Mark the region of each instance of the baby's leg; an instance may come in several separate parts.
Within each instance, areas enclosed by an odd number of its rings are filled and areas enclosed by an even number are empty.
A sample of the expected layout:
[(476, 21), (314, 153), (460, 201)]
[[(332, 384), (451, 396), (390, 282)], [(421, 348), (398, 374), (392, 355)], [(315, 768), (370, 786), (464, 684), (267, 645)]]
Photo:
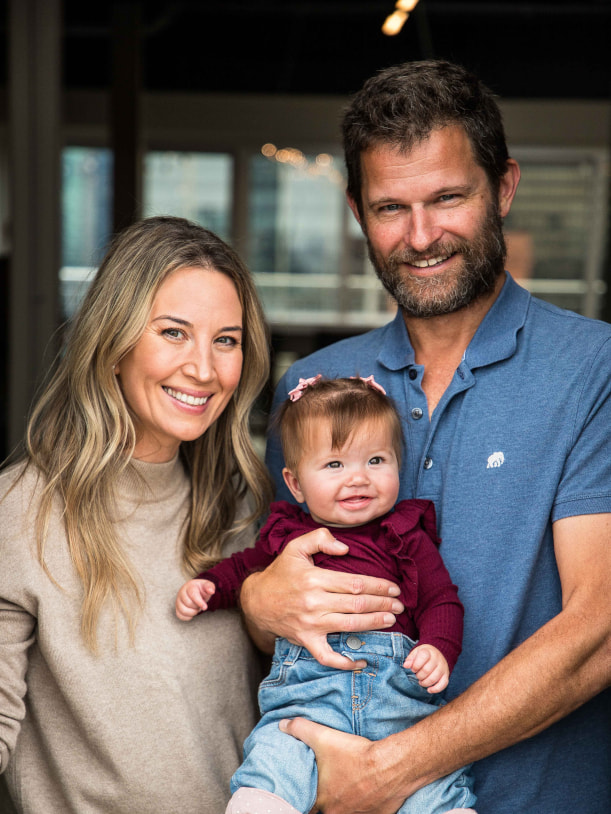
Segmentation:
[(301, 814), (296, 809), (284, 800), (276, 795), (267, 791), (246, 787), (242, 787), (235, 792), (230, 800), (224, 814)]

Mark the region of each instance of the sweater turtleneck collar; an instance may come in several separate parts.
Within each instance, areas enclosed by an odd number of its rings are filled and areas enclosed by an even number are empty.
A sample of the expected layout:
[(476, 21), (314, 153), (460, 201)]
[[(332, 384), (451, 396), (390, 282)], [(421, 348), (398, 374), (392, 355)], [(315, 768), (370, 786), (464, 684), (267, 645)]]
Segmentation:
[(188, 478), (178, 453), (174, 458), (167, 462), (153, 463), (132, 458), (128, 466), (122, 474), (119, 480), (119, 494), (121, 499), (137, 499), (139, 503), (155, 503), (175, 497), (180, 492), (184, 492), (188, 485)]

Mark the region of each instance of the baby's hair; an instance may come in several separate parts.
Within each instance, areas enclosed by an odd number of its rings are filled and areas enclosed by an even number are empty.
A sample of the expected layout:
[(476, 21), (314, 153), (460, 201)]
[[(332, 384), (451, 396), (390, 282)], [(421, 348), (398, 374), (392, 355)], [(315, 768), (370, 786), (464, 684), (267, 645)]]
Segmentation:
[(293, 401), (287, 399), (281, 406), (275, 418), (276, 428), (278, 426), (286, 467), (296, 473), (312, 422), (329, 420), (331, 429), (331, 445), (333, 449), (341, 450), (356, 429), (365, 422), (376, 421), (390, 425), (392, 444), (400, 466), (403, 443), (403, 437), (400, 417), (391, 399), (380, 390), (360, 378), (345, 378), (327, 379), (321, 378), (302, 389), (297, 399)]

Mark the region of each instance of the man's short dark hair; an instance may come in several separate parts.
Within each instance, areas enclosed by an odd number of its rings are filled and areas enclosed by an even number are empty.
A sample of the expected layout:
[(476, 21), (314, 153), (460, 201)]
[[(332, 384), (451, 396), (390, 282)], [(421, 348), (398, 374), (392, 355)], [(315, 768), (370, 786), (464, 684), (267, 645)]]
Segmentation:
[(347, 190), (362, 215), (361, 185), (361, 153), (374, 145), (391, 145), (407, 152), (420, 142), (428, 138), (433, 131), (448, 125), (456, 124), (463, 127), (470, 141), (476, 162), (484, 169), (494, 192), (498, 192), (500, 181), (507, 168), (508, 154), (501, 114), (494, 94), (474, 75), (461, 66), (440, 59), (405, 63), (383, 70), (368, 80), (353, 98), (345, 112), (342, 123), (343, 142), (348, 179)]

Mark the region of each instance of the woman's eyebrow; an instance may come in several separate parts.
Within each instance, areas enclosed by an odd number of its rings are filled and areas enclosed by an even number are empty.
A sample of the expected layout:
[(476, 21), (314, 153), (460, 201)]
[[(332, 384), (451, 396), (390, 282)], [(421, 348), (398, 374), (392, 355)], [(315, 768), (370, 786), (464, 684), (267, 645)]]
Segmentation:
[[(194, 327), (192, 323), (182, 318), (171, 315), (160, 315), (152, 320), (153, 322), (169, 320), (185, 327), (192, 328)], [(227, 326), (220, 329), (221, 332), (243, 332), (243, 328), (241, 324), (234, 326)]]
[(194, 327), (189, 321), (176, 316), (170, 315), (159, 315), (158, 317), (154, 318), (153, 322), (165, 320), (169, 320), (186, 327)]

